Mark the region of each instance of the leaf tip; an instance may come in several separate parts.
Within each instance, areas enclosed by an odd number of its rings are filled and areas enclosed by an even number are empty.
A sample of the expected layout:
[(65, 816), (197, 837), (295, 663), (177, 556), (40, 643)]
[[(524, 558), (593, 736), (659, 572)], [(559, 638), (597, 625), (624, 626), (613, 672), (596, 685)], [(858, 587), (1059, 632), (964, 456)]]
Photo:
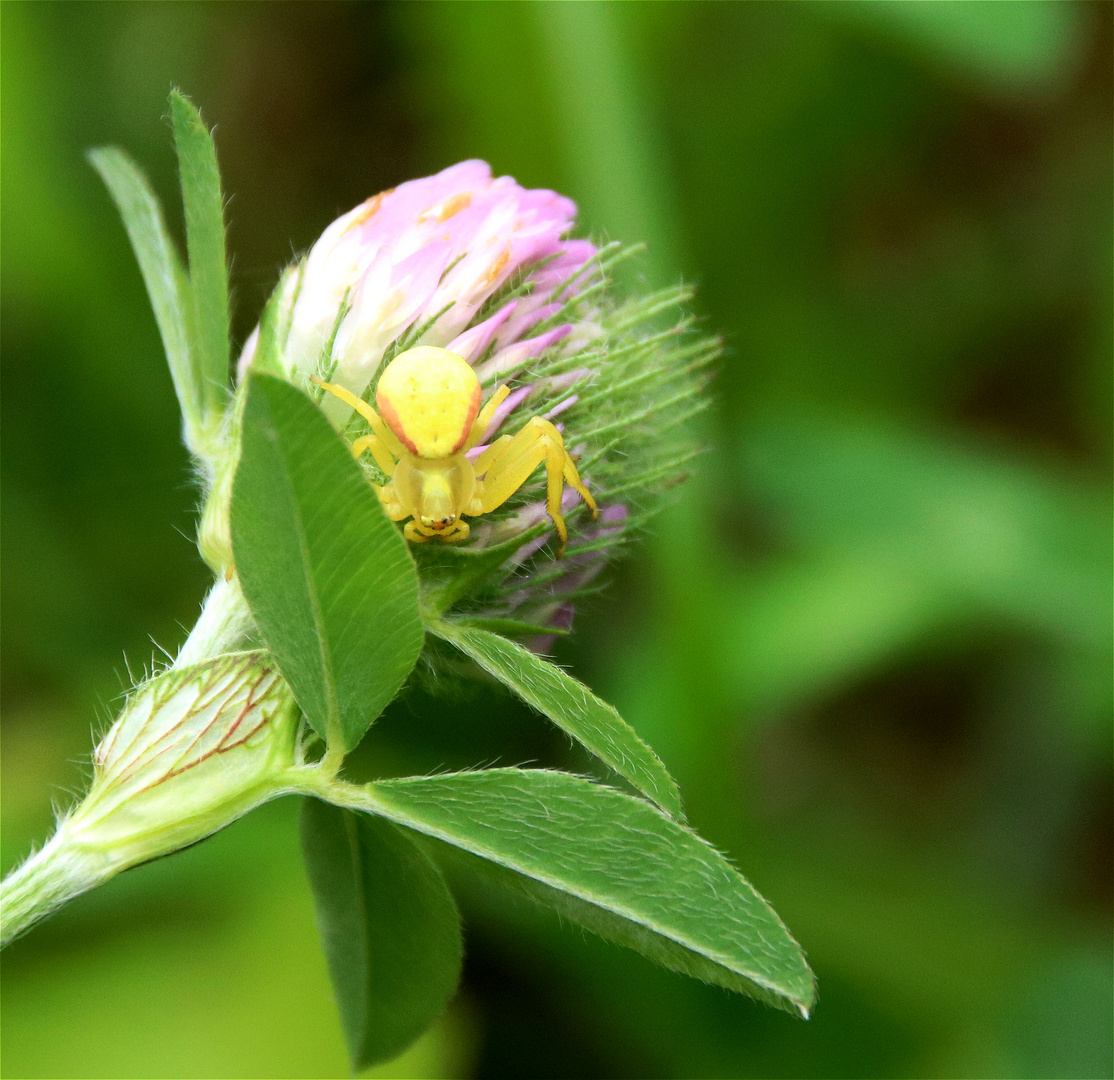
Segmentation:
[[(198, 108), (187, 95), (175, 86), (170, 89), (168, 100), (171, 125), (176, 128), (183, 125), (187, 131), (193, 128), (200, 128), (207, 131)], [(180, 138), (176, 133), (175, 139)]]
[(121, 157), (125, 155), (119, 147), (108, 145), (87, 148), (84, 153), (85, 160), (103, 176), (105, 166), (108, 160), (114, 156)]
[(803, 1020), (809, 1020), (816, 1004), (817, 994), (817, 989), (815, 977), (811, 971), (806, 967), (809, 978), (807, 991), (803, 994), (789, 998)]
[(688, 822), (679, 789), (675, 783), (671, 783), (667, 793), (667, 798), (659, 804), (677, 823), (687, 826)]

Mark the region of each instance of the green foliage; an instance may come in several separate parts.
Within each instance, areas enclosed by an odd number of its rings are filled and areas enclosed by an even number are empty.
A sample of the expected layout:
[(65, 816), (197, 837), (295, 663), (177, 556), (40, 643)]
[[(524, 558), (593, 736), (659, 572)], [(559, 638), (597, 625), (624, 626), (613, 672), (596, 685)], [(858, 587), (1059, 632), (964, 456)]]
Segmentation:
[(960, 604), (997, 612), (1053, 635), (1073, 638), (1101, 649), (1109, 643), (1110, 607), (1102, 585), (1110, 575), (1108, 533), (1109, 495), (1077, 483), (1067, 483), (1055, 470), (1011, 462), (999, 449), (977, 443), (946, 445), (926, 433), (806, 414), (756, 422), (742, 462), (758, 492), (775, 504), (795, 539), (816, 549), (849, 556), (878, 550), (897, 574), (935, 590), (942, 606)]
[(170, 94), (171, 120), (178, 157), (186, 227), (189, 273), (194, 313), (194, 367), (198, 381), (198, 391), (206, 413), (219, 411), (226, 403), (229, 378), (229, 295), (221, 185), (213, 139), (195, 106), (181, 93), (175, 91)]
[(119, 148), (107, 147), (90, 151), (88, 157), (108, 187), (123, 220), (137, 258), (160, 331), (182, 413), (185, 440), (191, 451), (210, 468), (214, 459), (222, 413), (228, 397), (229, 365), (229, 297), (221, 187), (212, 137), (193, 104), (176, 90), (170, 96), (171, 118), (179, 160), (189, 260), (187, 269), (168, 233), (160, 204), (140, 168)]
[(1060, 3), (977, 2), (973, 0), (935, 4), (899, 2), (882, 4), (856, 0), (849, 4), (834, 5), (848, 10), (836, 12), (836, 17), (854, 19), (873, 24), (917, 53), (922, 53), (977, 80), (985, 80), (1008, 90), (1030, 92), (1060, 87), (1069, 72), (1079, 46), (1082, 31), (1079, 5)]
[[(558, 772), (515, 769), (492, 769), (434, 777), (414, 777), (377, 783), (367, 788), (366, 809), (503, 866), (572, 899), (555, 905), (563, 914), (668, 966), (807, 1015), (815, 998), (812, 976), (800, 949), (771, 908), (720, 854), (686, 828), (640, 800), (586, 780)], [(535, 895), (544, 901), (551, 894), (537, 889)]]
[(581, 683), (560, 669), (518, 644), (480, 627), (438, 620), (426, 622), (429, 630), (452, 644), (583, 745), (674, 817), (683, 822), (684, 814), (677, 785), (653, 750), (644, 743), (613, 707), (600, 699)]
[(462, 960), (460, 917), (439, 869), (415, 843), (389, 822), (306, 798), (302, 809), (301, 832), (307, 871), (314, 894), (317, 921), (343, 1023), (354, 1072), (398, 1054), (444, 1011), (458, 984)]
[(291, 316), (291, 305), (284, 305), (283, 299), (288, 278), (301, 272), (298, 267), (291, 267), (286, 271), (264, 306), (258, 325), (258, 337), (251, 365), (254, 372), (285, 376), (279, 341), (284, 338), (289, 329), (288, 323)]
[[(196, 503), (153, 320), (118, 221), (93, 176), (73, 167), (90, 141), (126, 144), (146, 166), (174, 225), (172, 175), (161, 114), (170, 84), (204, 90), (235, 190), (237, 342), (247, 335), (278, 268), (343, 208), (440, 163), (480, 156), (528, 185), (555, 188), (578, 201), (587, 235), (649, 241), (651, 282), (697, 281), (694, 315), (728, 342), (699, 441), (707, 448), (647, 543), (557, 652), (660, 751), (682, 784), (689, 818), (742, 865), (806, 944), (824, 993), (808, 1025), (655, 967), (497, 891), (459, 892), (478, 972), (467, 1002), (382, 1076), (562, 1075), (1110, 1077), (1108, 851), (1111, 663), (1106, 565), (1075, 548), (1109, 549), (1109, 513), (1094, 521), (1089, 506), (1109, 498), (1110, 296), (1109, 14), (1106, 5), (1034, 3), (616, 5), (608, 13), (552, 14), (545, 5), (305, 5), (279, 20), (266, 5), (7, 5), (3, 11), (5, 580), (4, 843), (9, 864), (50, 831), (50, 792), (74, 787), (73, 761), (88, 754), (90, 702), (114, 698), (120, 655), (145, 656), (150, 635), (172, 650), (193, 618), (207, 577), (185, 539)], [(291, 830), (296, 800), (280, 800), (178, 856), (137, 868), (67, 908), (4, 955), (4, 1071), (14, 1076), (345, 1076), (344, 1050)], [(386, 774), (466, 767), (491, 757), (568, 764), (550, 726), (477, 696), (442, 714), (395, 705), (351, 766)], [(596, 22), (594, 42), (547, 31), (555, 18)], [(909, 438), (948, 468), (922, 467), (904, 449)], [(416, 560), (464, 551), (424, 544)], [(580, 81), (592, 52), (606, 68)], [(336, 109), (354, 91), (367, 108)]]
[(234, 484), (231, 517), (234, 555), (244, 594), (262, 633), (309, 722), (335, 751), (352, 749), (401, 686), (415, 663), (424, 641), (417, 603), (417, 576), (402, 537), (388, 520), (344, 445), (317, 408), (297, 389), (274, 376), (252, 375), (244, 411), (242, 455)]
[(161, 208), (143, 173), (123, 151), (113, 146), (89, 151), (89, 159), (106, 184), (120, 213), (140, 267), (160, 332), (182, 413), (185, 438), (190, 450), (202, 457), (206, 433), (204, 381), (191, 346), (192, 307), (189, 280), (180, 258), (167, 232)]

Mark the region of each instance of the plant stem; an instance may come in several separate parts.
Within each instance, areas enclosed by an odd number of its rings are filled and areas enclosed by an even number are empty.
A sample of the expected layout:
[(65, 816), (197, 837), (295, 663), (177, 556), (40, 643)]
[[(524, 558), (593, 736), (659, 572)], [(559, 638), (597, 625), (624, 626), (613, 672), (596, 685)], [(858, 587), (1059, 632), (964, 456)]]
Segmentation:
[(218, 579), (207, 596), (199, 619), (172, 664), (172, 669), (180, 669), (206, 660), (239, 647), (252, 625), (252, 619), (237, 578)]
[(4, 880), (0, 916), (0, 948), (70, 899), (112, 878), (119, 868), (115, 861), (105, 854), (95, 854), (82, 850), (70, 841), (63, 824), (43, 848), (28, 859)]

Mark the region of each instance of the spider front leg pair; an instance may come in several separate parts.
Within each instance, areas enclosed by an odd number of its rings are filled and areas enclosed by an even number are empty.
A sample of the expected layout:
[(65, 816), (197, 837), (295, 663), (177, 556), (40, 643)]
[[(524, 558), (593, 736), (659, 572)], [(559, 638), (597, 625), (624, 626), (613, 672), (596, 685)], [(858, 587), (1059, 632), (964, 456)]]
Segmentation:
[(384, 369), (376, 389), (376, 402), (382, 415), (343, 387), (314, 380), (356, 410), (373, 430), (351, 444), (354, 457), (369, 451), (389, 481), (375, 490), (391, 520), (408, 520), (403, 534), (414, 543), (436, 538), (450, 543), (468, 538), (470, 528), (464, 517), (476, 517), (495, 510), (516, 492), (543, 461), (547, 469), (547, 510), (560, 536), (559, 556), (564, 553), (568, 533), (560, 507), (564, 481), (569, 481), (597, 518), (597, 505), (583, 484), (556, 426), (536, 416), (515, 436), (503, 436), (471, 463), (466, 452), (481, 443), (497, 408), (510, 391), (503, 386), (480, 409), (481, 388), (474, 370), (460, 357), (442, 348), (420, 347), (402, 353)]
[(556, 528), (560, 539), (558, 558), (562, 555), (567, 544), (568, 535), (561, 508), (564, 481), (574, 488), (591, 510), (593, 519), (598, 518), (598, 509), (594, 499), (583, 484), (571, 457), (565, 448), (561, 434), (551, 422), (534, 416), (515, 436), (504, 436), (487, 448), (474, 462), (474, 468), (482, 486), (482, 512), (487, 513), (501, 505), (522, 486), (542, 462), (546, 463), (547, 483), (546, 509)]

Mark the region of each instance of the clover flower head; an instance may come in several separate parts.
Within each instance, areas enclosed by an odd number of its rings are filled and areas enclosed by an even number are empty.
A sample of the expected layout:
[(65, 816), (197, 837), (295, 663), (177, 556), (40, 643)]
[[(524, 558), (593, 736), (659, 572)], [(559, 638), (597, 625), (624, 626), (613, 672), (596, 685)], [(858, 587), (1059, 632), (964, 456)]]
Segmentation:
[[(677, 312), (690, 295), (683, 286), (641, 297), (617, 299), (608, 271), (634, 249), (569, 238), (577, 217), (574, 202), (551, 191), (525, 189), (509, 177), (494, 178), (484, 161), (467, 161), (375, 196), (330, 224), (305, 258), (288, 270), (275, 295), (275, 350), (283, 375), (313, 394), (339, 430), (354, 441), (367, 426), (345, 403), (320, 392), (313, 383), (325, 380), (373, 404), (380, 376), (394, 357), (420, 345), (448, 349), (472, 366), (486, 400), (500, 386), (509, 391), (495, 409), (482, 444), (467, 450), (473, 462), (496, 440), (537, 417), (554, 424), (601, 512), (593, 522), (570, 487), (562, 500), (573, 531), (566, 559), (553, 559), (542, 469), (503, 505), (475, 521), (466, 544), (412, 547), (429, 591), (452, 595), (454, 610), (540, 629), (532, 643), (541, 648), (570, 626), (576, 597), (586, 592), (610, 556), (643, 524), (695, 451), (677, 429), (706, 403), (697, 391), (720, 344), (693, 332), (691, 318)], [(451, 583), (482, 552), (493, 553), (487, 575), (472, 575), (463, 593)], [(239, 366), (241, 378), (257, 357), (259, 330), (246, 345)], [(388, 479), (370, 459), (364, 466), (370, 482), (382, 484)]]

